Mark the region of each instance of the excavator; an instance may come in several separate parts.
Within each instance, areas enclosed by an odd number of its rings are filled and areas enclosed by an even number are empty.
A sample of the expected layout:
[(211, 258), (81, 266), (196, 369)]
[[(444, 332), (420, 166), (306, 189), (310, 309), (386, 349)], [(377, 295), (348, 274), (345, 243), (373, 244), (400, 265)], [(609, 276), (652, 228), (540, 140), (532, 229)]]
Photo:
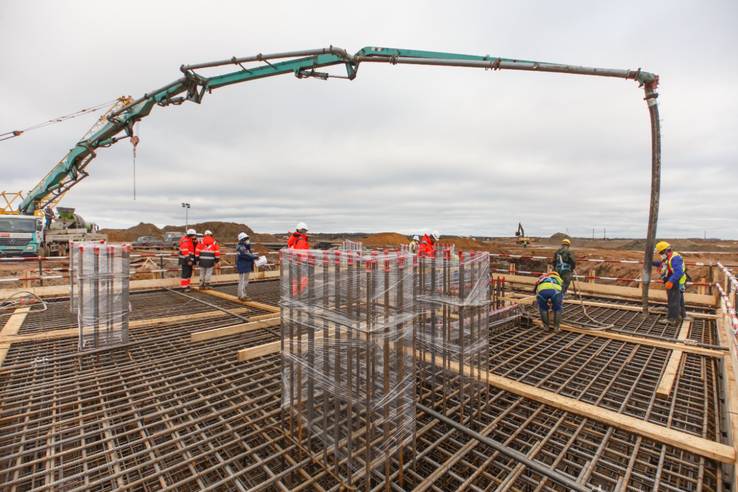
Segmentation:
[[(652, 181), (647, 243), (645, 250), (644, 265), (651, 265), (658, 212), (658, 198), (660, 183), (660, 131), (657, 99), (658, 75), (642, 70), (591, 67), (489, 56), (378, 47), (365, 47), (352, 55), (345, 50), (334, 46), (318, 49), (257, 55), (181, 66), (181, 77), (132, 101), (126, 101), (106, 115), (104, 122), (76, 144), (58, 164), (52, 168), (48, 175), (23, 197), (16, 211), (21, 215), (31, 216), (59, 198), (88, 175), (86, 169), (101, 148), (108, 147), (124, 139), (130, 139), (135, 148), (139, 138), (134, 131), (134, 125), (149, 114), (155, 106), (179, 105), (188, 102), (201, 103), (205, 96), (215, 90), (231, 85), (290, 73), (298, 79), (355, 79), (362, 63), (476, 68), (487, 71), (510, 70), (596, 76), (632, 80), (643, 88), (651, 122), (652, 156), (651, 177)], [(204, 75), (202, 71), (232, 65), (236, 70), (210, 76)], [(342, 67), (346, 72), (325, 71), (329, 67)], [(648, 282), (643, 282), (644, 298), (647, 299)], [(644, 268), (644, 281), (650, 277), (650, 272)], [(647, 311), (647, 303), (644, 299), (644, 310)]]
[(518, 227), (515, 233), (515, 235), (517, 238), (517, 243), (523, 247), (526, 248), (530, 242), (530, 238), (526, 236), (525, 237), (525, 232), (521, 222), (519, 222)]

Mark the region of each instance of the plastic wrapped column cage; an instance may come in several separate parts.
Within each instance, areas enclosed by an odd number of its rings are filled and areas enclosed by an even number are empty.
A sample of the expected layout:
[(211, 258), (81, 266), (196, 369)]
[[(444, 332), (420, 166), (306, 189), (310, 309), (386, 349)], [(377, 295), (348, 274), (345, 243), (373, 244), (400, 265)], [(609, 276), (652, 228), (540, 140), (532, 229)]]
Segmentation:
[(79, 350), (90, 350), (128, 342), (129, 286), (129, 265), (130, 245), (120, 245), (104, 244), (97, 242), (75, 242), (70, 245), (71, 308), (78, 318), (79, 332)]
[(363, 245), (362, 242), (353, 241), (349, 240), (342, 241), (340, 249), (343, 251), (361, 253), (363, 249)]
[(436, 257), (418, 257), (418, 306), (420, 310), (417, 323), (417, 346), (419, 353), (419, 378), (423, 393), (428, 395), (427, 402), (444, 411), (459, 407), (455, 413), (462, 422), (471, 427), (478, 421), (474, 416), (485, 406), (489, 393), (486, 377), (488, 364), (490, 299), (489, 295), (490, 273), (489, 254), (484, 252), (463, 252), (453, 255), (451, 250), (437, 251)]
[(371, 472), (382, 466), (389, 471), (393, 457), (402, 463), (415, 431), (415, 379), (413, 357), (413, 321), (415, 314), (413, 291), (413, 257), (406, 253), (362, 254), (357, 251), (287, 250), (281, 250), (282, 363), (282, 398), (285, 431), (304, 448), (308, 449), (348, 485), (367, 485), (375, 480)]

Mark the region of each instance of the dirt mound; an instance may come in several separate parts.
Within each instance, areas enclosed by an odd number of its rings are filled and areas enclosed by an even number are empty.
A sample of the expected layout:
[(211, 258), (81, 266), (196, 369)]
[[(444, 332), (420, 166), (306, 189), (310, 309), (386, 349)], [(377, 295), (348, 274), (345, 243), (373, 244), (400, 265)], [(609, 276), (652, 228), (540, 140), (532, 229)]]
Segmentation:
[(130, 242), (134, 241), (141, 236), (147, 236), (162, 237), (162, 231), (154, 224), (142, 222), (135, 226), (125, 229), (103, 229), (99, 232), (106, 234), (110, 242)]
[(371, 247), (396, 247), (403, 244), (407, 244), (410, 239), (406, 236), (398, 233), (388, 232), (384, 232), (382, 233), (377, 233), (368, 235), (360, 240), (364, 246)]
[[(270, 241), (274, 240), (273, 236), (269, 234), (261, 234), (255, 233), (248, 225), (231, 222), (210, 221), (188, 225), (199, 233), (203, 233), (206, 229), (212, 231), (216, 239), (222, 242), (236, 242), (238, 234), (245, 231), (250, 237), (252, 241)], [(180, 226), (168, 225), (161, 229), (165, 232), (185, 232), (185, 226)]]
[[(271, 242), (276, 239), (270, 234), (263, 234), (255, 233), (248, 225), (229, 222), (222, 222), (212, 221), (189, 225), (201, 234), (206, 230), (211, 230), (218, 241), (227, 243), (236, 242), (238, 233), (245, 232), (250, 236), (252, 241), (260, 241)], [(185, 226), (168, 225), (160, 229), (156, 225), (148, 223), (142, 223), (127, 229), (103, 229), (99, 231), (107, 235), (110, 242), (130, 242), (134, 241), (141, 236), (153, 236), (158, 238), (162, 238), (165, 232), (176, 232), (183, 233), (185, 230)]]

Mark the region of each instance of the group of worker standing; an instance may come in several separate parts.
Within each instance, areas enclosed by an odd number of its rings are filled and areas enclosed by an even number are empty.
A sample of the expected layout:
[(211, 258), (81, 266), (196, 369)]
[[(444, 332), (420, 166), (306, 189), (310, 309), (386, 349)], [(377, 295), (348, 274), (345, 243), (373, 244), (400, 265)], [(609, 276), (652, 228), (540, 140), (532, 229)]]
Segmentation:
[[(181, 270), (180, 286), (186, 291), (191, 290), (191, 280), (194, 268), (198, 266), (200, 270), (200, 288), (208, 288), (211, 282), (213, 269), (221, 260), (220, 246), (209, 229), (205, 231), (200, 241), (195, 229), (189, 228), (179, 242), (179, 259)], [(254, 263), (259, 257), (251, 251), (250, 237), (244, 231), (237, 236), (238, 242), (236, 249), (236, 265), (239, 276), (237, 295), (240, 300), (248, 299), (246, 292), (250, 274), (254, 269)]]
[[(541, 319), (545, 328), (560, 331), (564, 300), (576, 269), (576, 258), (571, 246), (571, 239), (564, 238), (559, 249), (554, 253), (551, 270), (538, 277), (533, 288)], [(189, 291), (194, 266), (198, 265), (200, 269), (200, 288), (207, 288), (210, 284), (213, 268), (220, 260), (220, 248), (211, 231), (206, 230), (200, 242), (194, 229), (189, 229), (179, 242), (179, 257), (182, 268), (181, 287)], [(652, 263), (660, 270), (660, 276), (667, 292), (668, 316), (658, 322), (677, 324), (687, 317), (684, 301), (684, 292), (688, 277), (682, 256), (671, 248), (670, 244), (661, 240), (656, 246), (655, 251), (660, 257)], [(254, 263), (259, 257), (252, 252), (249, 235), (242, 231), (238, 236), (238, 243), (236, 249), (236, 265), (239, 275), (238, 298), (243, 300), (248, 298), (246, 291), (249, 281), (249, 275), (254, 269)], [(440, 237), (438, 230), (432, 232), (413, 236), (408, 246), (409, 251), (421, 257), (433, 257)], [(300, 222), (289, 236), (287, 244), (288, 249), (306, 250), (310, 249), (307, 224)]]

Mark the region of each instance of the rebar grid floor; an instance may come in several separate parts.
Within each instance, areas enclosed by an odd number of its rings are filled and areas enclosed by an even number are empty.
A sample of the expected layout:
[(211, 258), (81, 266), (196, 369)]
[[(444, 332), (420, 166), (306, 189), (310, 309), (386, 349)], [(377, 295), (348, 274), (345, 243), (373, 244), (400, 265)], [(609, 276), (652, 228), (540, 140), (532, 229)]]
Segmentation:
[[(577, 304), (565, 304), (562, 322), (593, 324), (587, 315), (605, 325), (610, 324), (614, 325), (609, 331), (666, 340), (676, 340), (679, 334), (680, 326), (673, 324), (663, 324), (658, 321), (666, 316), (658, 313), (650, 313), (646, 315), (640, 312), (628, 311), (610, 308), (586, 306), (586, 315), (584, 306)], [(695, 319), (686, 338), (707, 345), (718, 345), (716, 325), (713, 320)], [(531, 313), (537, 309), (531, 308)]]
[[(213, 311), (215, 309), (194, 299), (199, 299), (219, 307), (227, 309), (233, 309), (244, 308), (241, 304), (202, 293), (196, 292), (191, 292), (187, 294), (191, 299), (170, 291), (156, 291), (152, 292), (131, 293), (130, 300), (131, 307), (129, 321), (141, 320)], [(48, 310), (35, 313), (29, 313), (19, 330), (19, 334), (24, 335), (36, 334), (77, 327), (77, 321), (76, 314), (69, 312), (69, 300), (47, 302)], [(267, 312), (252, 307), (249, 311), (253, 314), (263, 314)]]
[[(76, 356), (76, 339), (69, 338), (13, 344), (2, 368), (15, 368), (0, 375), (0, 490), (165, 490), (338, 490), (342, 484), (332, 474), (281, 434), (279, 353), (239, 363), (235, 353), (240, 349), (277, 340), (272, 331), (260, 330), (192, 344), (188, 333), (241, 322), (238, 318), (172, 324), (131, 331), (131, 345), (85, 356)], [(518, 328), (514, 334), (491, 328), (490, 370), (516, 380), (706, 438), (718, 439), (717, 367), (711, 358), (686, 354), (670, 398), (652, 396), (669, 351), (569, 333), (550, 336), (539, 329)], [(584, 484), (606, 490), (721, 490), (723, 482), (717, 462), (491, 387), (488, 402), (476, 410), (473, 428)], [(558, 485), (437, 420), (418, 411), (416, 446), (408, 449), (401, 467), (397, 457), (373, 472), (370, 483), (373, 490), (383, 490), (387, 478), (393, 490), (410, 490), (422, 485), (434, 490), (565, 490)], [(251, 285), (263, 290), (261, 301), (278, 292), (278, 282)], [(433, 401), (426, 381), (418, 380), (418, 397), (421, 402)], [(461, 417), (451, 398), (445, 410), (454, 419)]]
[(519, 327), (512, 332), (508, 326), (491, 329), (489, 369), (493, 373), (588, 403), (714, 440), (719, 438), (718, 361), (713, 358), (691, 354), (683, 354), (680, 375), (668, 397), (657, 396), (656, 391), (671, 354), (670, 350), (568, 332), (556, 334), (537, 327), (529, 328)]

